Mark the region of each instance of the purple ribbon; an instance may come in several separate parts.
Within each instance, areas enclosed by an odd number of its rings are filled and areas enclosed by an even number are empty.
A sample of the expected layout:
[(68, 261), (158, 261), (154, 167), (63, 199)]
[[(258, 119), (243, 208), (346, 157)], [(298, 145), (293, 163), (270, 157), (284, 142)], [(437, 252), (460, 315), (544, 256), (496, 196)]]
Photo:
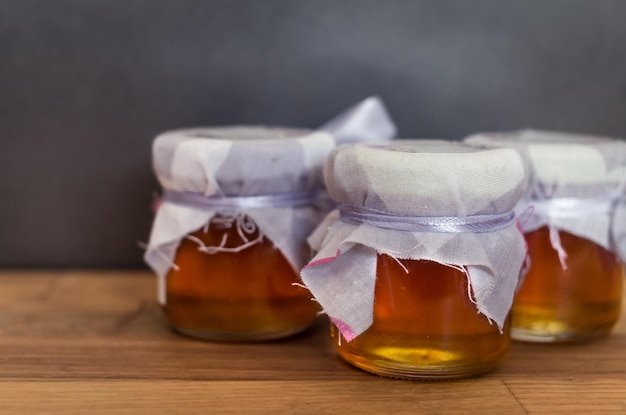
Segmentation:
[(164, 201), (203, 210), (213, 211), (220, 210), (238, 211), (250, 209), (267, 208), (290, 208), (301, 207), (311, 205), (318, 201), (320, 193), (318, 191), (296, 192), (264, 195), (248, 196), (213, 196), (207, 197), (202, 194), (192, 192), (176, 191), (164, 189), (162, 197)]
[(387, 229), (416, 232), (451, 233), (470, 232), (477, 233), (492, 232), (507, 227), (513, 223), (515, 216), (514, 212), (485, 215), (473, 215), (464, 217), (448, 216), (418, 216), (395, 214), (379, 210), (342, 204), (338, 206), (342, 222), (355, 225), (365, 224)]

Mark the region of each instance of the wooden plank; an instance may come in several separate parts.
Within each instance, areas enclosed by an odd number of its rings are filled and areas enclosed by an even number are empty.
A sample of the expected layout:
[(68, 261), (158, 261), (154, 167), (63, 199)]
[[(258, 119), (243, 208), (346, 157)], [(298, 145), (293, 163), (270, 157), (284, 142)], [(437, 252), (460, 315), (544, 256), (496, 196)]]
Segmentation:
[(3, 414), (42, 412), (71, 414), (98, 413), (132, 414), (141, 413), (267, 414), (285, 413), (294, 414), (390, 413), (399, 414), (463, 414), (480, 412), (486, 414), (522, 414), (526, 413), (502, 383), (496, 380), (484, 380), (480, 382), (465, 381), (452, 383), (403, 382), (372, 377), (365, 383), (329, 380), (323, 381), (199, 381), (195, 382), (177, 381), (109, 381), (87, 382), (0, 382), (0, 400)]
[(621, 378), (601, 379), (596, 378), (592, 379), (576, 379), (554, 376), (550, 378), (529, 378), (518, 380), (507, 380), (506, 384), (518, 400), (530, 414), (626, 414), (626, 374), (622, 373)]

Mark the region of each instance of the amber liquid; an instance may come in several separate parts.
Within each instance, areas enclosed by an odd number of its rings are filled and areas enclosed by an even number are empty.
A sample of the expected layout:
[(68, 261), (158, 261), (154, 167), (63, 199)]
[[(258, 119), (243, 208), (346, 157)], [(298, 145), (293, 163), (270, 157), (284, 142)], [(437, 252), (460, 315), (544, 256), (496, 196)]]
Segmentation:
[(480, 314), (468, 296), (468, 279), (461, 271), (429, 261), (401, 260), (408, 273), (391, 257), (380, 254), (378, 258), (373, 324), (363, 333), (350, 342), (346, 341), (335, 326), (331, 326), (331, 335), (340, 355), (348, 362), (366, 371), (385, 376), (414, 379), (446, 379), (464, 377), (486, 372), (496, 367), (504, 356), (510, 344), (508, 318), (502, 334), (495, 323), (490, 323), (484, 315)]
[[(182, 333), (207, 339), (241, 341), (274, 339), (291, 335), (303, 330), (312, 324), (318, 309), (307, 290), (294, 284), (300, 281), (299, 277), (281, 253), (269, 239), (263, 237), (260, 242), (238, 252), (220, 252), (209, 254), (200, 252), (198, 243), (188, 239), (183, 240), (174, 258), (179, 270), (171, 269), (166, 278), (166, 297), (165, 314), (174, 328)], [(225, 248), (235, 248), (244, 243), (235, 226), (227, 227), (212, 220), (210, 227), (194, 232), (191, 236), (199, 239), (207, 246), (219, 246), (226, 234)], [(246, 238), (253, 240), (259, 236), (257, 230)]]
[(570, 342), (588, 340), (608, 334), (620, 316), (622, 292), (623, 266), (615, 255), (592, 242), (565, 232), (559, 232), (562, 245), (568, 256), (566, 261), (568, 269), (563, 270), (557, 254), (550, 243), (548, 227), (544, 227), (526, 235), (531, 261), (531, 267), (514, 301), (512, 316), (512, 337), (517, 340), (544, 342)]

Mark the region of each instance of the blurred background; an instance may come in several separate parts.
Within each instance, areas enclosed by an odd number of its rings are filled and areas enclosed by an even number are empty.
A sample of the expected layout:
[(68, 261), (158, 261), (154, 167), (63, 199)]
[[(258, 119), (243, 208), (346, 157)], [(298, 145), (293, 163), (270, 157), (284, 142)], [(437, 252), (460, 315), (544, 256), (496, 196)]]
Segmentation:
[(472, 132), (516, 129), (528, 127), (626, 137), (626, 2), (621, 0), (308, 0), (0, 0), (0, 267), (143, 267), (138, 241), (147, 241), (152, 219), (150, 206), (158, 187), (150, 167), (151, 140), (161, 131), (182, 127), (233, 124), (264, 124), (315, 128), (355, 102), (375, 93), (383, 99), (398, 127), (400, 137), (459, 139)]

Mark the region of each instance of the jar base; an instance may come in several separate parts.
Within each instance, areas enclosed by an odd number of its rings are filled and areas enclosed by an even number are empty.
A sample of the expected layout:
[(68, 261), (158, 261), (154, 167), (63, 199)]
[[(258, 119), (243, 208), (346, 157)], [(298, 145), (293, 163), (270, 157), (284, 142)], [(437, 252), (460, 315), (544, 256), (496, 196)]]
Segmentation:
[(276, 301), (272, 304), (262, 299), (255, 300), (221, 301), (214, 299), (198, 298), (190, 296), (172, 296), (167, 297), (167, 302), (162, 309), (167, 322), (173, 330), (186, 336), (200, 339), (229, 342), (249, 342), (273, 340), (289, 337), (306, 330), (315, 322), (317, 309), (312, 304), (308, 297)]
[(551, 308), (527, 307), (515, 306), (512, 315), (511, 338), (517, 341), (545, 343), (572, 343), (585, 342), (608, 336), (621, 314), (621, 304), (612, 302), (607, 304), (583, 307), (579, 307), (578, 311), (567, 318), (556, 318)]
[(438, 360), (443, 363), (438, 364), (424, 365), (420, 367), (416, 367), (415, 363), (405, 365), (401, 363), (393, 362), (386, 360), (374, 360), (352, 355), (347, 355), (340, 350), (339, 354), (346, 362), (360, 369), (369, 373), (385, 377), (404, 380), (425, 381), (443, 381), (467, 378), (481, 375), (491, 371), (497, 367), (499, 362), (488, 365), (482, 363), (479, 365), (450, 365), (444, 363), (449, 352), (439, 350), (423, 349), (411, 349), (410, 353), (415, 355), (426, 356), (430, 356), (434, 360)]
[(566, 330), (560, 331), (517, 328), (511, 328), (511, 337), (513, 341), (543, 343), (580, 343), (599, 339), (608, 336), (613, 326), (613, 323), (607, 327), (601, 327), (592, 331), (582, 332), (568, 331)]
[(205, 330), (189, 329), (176, 326), (171, 326), (176, 333), (186, 336), (202, 340), (224, 342), (231, 342), (235, 343), (239, 342), (243, 343), (248, 342), (258, 342), (276, 340), (294, 336), (307, 330), (309, 326), (300, 327), (278, 332), (229, 332)]

